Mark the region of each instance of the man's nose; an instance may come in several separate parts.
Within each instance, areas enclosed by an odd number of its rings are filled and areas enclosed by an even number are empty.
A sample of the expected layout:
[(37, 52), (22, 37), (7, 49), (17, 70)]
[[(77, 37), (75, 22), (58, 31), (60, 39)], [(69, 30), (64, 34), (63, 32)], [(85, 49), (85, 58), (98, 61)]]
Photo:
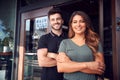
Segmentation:
[(55, 19), (55, 23), (59, 22), (57, 21), (59, 20)]

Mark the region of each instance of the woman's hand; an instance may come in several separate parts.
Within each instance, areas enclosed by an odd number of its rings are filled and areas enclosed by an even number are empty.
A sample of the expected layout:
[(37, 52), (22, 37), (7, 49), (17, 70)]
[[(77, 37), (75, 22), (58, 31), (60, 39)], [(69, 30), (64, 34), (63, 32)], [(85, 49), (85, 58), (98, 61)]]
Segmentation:
[(71, 61), (67, 55), (63, 52), (61, 52), (61, 54), (60, 52), (56, 58), (57, 62), (61, 62), (59, 63)]
[(95, 61), (91, 62), (86, 62), (86, 66), (87, 66), (86, 70), (81, 71), (83, 72), (88, 73), (90, 72), (90, 73), (102, 75), (103, 74), (105, 69), (105, 65), (99, 62)]

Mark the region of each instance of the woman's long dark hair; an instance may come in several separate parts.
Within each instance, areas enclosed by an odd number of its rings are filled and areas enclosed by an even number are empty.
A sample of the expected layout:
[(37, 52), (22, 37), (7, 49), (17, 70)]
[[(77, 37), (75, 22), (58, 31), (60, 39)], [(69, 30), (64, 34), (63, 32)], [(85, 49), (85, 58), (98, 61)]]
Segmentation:
[(76, 12), (72, 12), (74, 13), (72, 14), (70, 19), (69, 22), (69, 29), (68, 36), (69, 38), (73, 38), (75, 36), (75, 32), (73, 30), (71, 25), (72, 23), (73, 17), (76, 15), (80, 15), (84, 20), (86, 25), (85, 38), (85, 43), (90, 47), (94, 54), (98, 51), (98, 48), (99, 38), (98, 34), (97, 34), (93, 31), (91, 21), (88, 15), (85, 13), (81, 11), (74, 11)]

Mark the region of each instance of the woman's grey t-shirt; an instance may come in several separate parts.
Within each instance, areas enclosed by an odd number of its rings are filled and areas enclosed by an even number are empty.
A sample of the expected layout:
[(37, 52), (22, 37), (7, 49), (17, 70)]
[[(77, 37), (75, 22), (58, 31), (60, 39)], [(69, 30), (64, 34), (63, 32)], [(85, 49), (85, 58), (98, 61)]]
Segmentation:
[[(79, 46), (76, 44), (70, 39), (66, 39), (62, 41), (59, 48), (58, 52), (65, 52), (68, 57), (73, 61), (80, 62), (87, 62), (95, 60), (94, 59), (94, 57), (90, 48), (85, 44), (81, 46)], [(81, 72), (77, 71), (79, 72), (68, 73), (64, 73), (64, 78), (68, 80), (97, 80), (97, 76), (93, 74), (88, 74)], [(102, 52), (103, 53), (102, 47), (100, 43), (98, 49), (98, 52)]]

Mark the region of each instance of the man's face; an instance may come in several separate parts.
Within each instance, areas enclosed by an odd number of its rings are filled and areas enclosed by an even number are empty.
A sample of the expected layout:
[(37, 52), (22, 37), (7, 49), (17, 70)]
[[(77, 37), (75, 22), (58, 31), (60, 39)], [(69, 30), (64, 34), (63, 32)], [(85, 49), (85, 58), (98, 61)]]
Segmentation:
[(60, 30), (62, 28), (63, 20), (60, 14), (56, 13), (57, 14), (50, 15), (49, 19), (51, 27), (52, 27), (52, 29), (56, 30)]

